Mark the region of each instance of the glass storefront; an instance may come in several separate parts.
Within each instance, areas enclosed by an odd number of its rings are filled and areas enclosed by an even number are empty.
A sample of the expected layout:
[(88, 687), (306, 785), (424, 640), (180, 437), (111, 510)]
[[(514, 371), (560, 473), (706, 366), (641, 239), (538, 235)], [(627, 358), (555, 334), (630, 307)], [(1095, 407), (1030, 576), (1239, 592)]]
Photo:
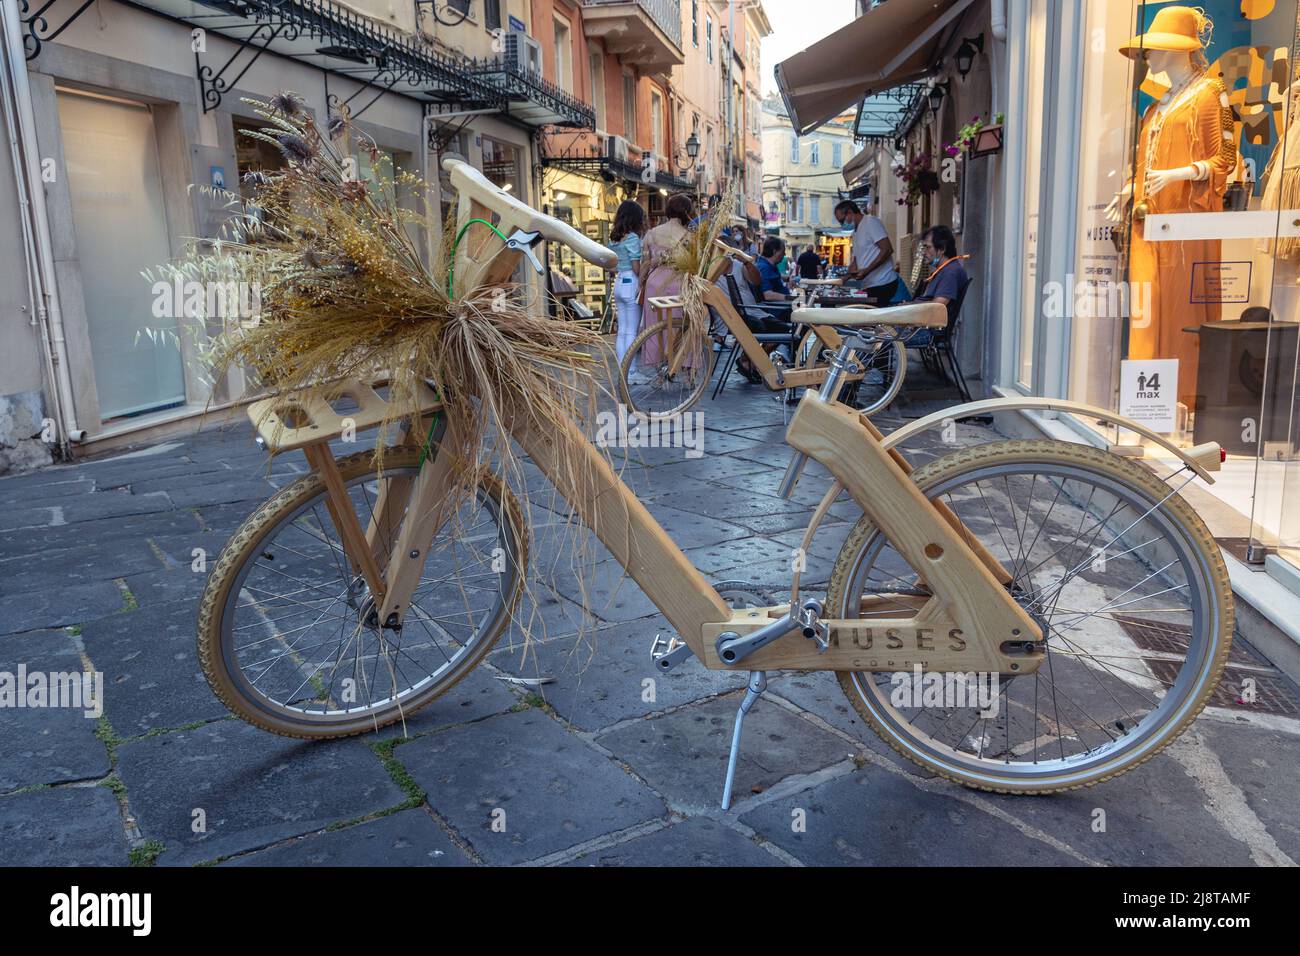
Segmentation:
[[(1180, 4), (1112, 0), (1079, 5), (1085, 36), (1064, 36), (1041, 64), (1031, 23), (1026, 56), (1046, 95), (1080, 97), (1076, 192), (1043, 185), (1044, 201), (1037, 204), (1039, 166), (1031, 144), (1023, 248), (1028, 263), (1024, 293), (1040, 297), (1020, 327), (1015, 380), (1032, 388), (1036, 339), (1050, 322), (1064, 322), (1069, 346), (1065, 358), (1069, 398), (1120, 411), (1187, 446), (1216, 441), (1230, 455), (1212, 491), (1227, 507), (1214, 533), (1240, 544), (1239, 556), (1257, 558), (1265, 549), (1289, 558), (1300, 545), (1300, 516), (1284, 509), (1288, 491), (1300, 491), (1296, 428), (1298, 339), (1300, 335), (1300, 123), (1297, 0), (1204, 0), (1195, 8)], [(1068, 275), (1034, 274), (1039, 215), (1073, 216), (1074, 228)], [(1112, 444), (1139, 444), (1139, 436), (1087, 421)], [(1077, 75), (1053, 75), (1052, 58), (1081, 65)], [(1032, 124), (1038, 104), (1031, 97), (1025, 119)], [(1045, 195), (1073, 206), (1055, 212)]]

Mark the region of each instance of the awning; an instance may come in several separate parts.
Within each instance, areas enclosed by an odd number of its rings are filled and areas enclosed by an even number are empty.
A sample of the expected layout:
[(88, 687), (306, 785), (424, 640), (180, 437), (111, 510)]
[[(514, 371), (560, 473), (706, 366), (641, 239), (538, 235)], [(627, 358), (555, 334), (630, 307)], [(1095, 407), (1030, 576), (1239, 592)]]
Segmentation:
[(856, 154), (842, 167), (842, 172), (846, 186), (852, 186), (861, 178), (869, 172), (876, 157), (874, 148), (868, 146)]
[(885, 0), (846, 26), (776, 66), (775, 74), (791, 123), (800, 135), (817, 128), (849, 109), (856, 107), (863, 97), (925, 76), (934, 66), (941, 35), (975, 0)]

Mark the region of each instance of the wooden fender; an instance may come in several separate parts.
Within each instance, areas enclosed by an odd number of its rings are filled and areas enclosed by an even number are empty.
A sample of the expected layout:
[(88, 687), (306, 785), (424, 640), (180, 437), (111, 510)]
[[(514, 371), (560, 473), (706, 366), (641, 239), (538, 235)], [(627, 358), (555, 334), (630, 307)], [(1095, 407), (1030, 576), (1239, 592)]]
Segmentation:
[[(1111, 423), (1135, 432), (1163, 448), (1184, 462), (1199, 477), (1209, 483), (1215, 482), (1210, 473), (1220, 470), (1222, 461), (1220, 446), (1215, 442), (1208, 442), (1186, 450), (1179, 448), (1162, 435), (1117, 413), (1084, 403), (1063, 399), (1024, 396), (981, 400), (944, 409), (916, 420), (886, 436), (883, 443), (885, 449), (895, 453), (899, 446), (916, 435), (949, 421), (990, 414), (999, 411), (1032, 410), (1064, 412), (1086, 416)], [(801, 543), (805, 553), (811, 545), (813, 537), (835, 500), (845, 490), (842, 482), (835, 480), (815, 510)], [(795, 571), (793, 577), (790, 606), (798, 606), (801, 572)]]

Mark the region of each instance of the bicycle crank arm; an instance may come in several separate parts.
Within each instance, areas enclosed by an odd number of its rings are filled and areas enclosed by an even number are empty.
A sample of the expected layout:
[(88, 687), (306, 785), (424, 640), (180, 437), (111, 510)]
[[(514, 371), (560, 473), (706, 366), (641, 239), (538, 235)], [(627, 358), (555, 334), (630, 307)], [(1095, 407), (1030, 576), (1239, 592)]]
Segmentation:
[(800, 623), (790, 611), (783, 616), (757, 630), (743, 636), (733, 631), (727, 631), (718, 635), (715, 646), (719, 658), (726, 664), (734, 664), (763, 647), (801, 627)]

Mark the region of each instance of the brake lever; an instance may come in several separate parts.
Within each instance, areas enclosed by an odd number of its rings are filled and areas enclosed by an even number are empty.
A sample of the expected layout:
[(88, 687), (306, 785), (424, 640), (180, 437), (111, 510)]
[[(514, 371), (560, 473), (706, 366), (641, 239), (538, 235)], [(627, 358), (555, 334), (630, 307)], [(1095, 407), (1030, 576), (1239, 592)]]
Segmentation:
[(516, 229), (508, 238), (506, 244), (507, 249), (519, 252), (526, 256), (538, 275), (544, 275), (544, 269), (534, 250), (534, 246), (543, 239), (540, 232), (527, 232), (521, 229)]

